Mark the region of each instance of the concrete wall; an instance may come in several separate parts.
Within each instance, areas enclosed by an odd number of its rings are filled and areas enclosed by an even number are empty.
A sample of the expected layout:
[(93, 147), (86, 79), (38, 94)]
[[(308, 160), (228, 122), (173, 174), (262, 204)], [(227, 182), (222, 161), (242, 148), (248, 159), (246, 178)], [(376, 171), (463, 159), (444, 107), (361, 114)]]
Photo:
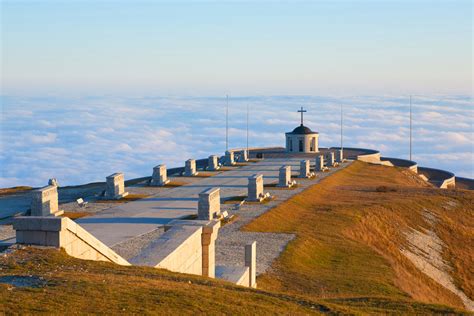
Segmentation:
[(104, 244), (73, 221), (68, 218), (52, 217), (29, 216), (27, 217), (18, 217), (14, 219), (13, 227), (16, 231), (16, 237), (17, 243), (22, 244), (56, 247), (57, 248), (64, 248), (69, 255), (80, 259), (107, 261), (116, 263), (122, 265), (129, 265), (129, 263)]

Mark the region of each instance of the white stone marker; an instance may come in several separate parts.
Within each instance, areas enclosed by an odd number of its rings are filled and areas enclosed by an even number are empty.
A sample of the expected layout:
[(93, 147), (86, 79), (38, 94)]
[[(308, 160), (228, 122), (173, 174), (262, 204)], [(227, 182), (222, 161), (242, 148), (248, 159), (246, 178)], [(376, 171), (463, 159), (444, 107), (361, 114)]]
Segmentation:
[(249, 158), (248, 160), (248, 154), (247, 150), (242, 150), (239, 154), (239, 162), (248, 162)]
[(199, 194), (198, 207), (198, 220), (211, 220), (220, 216), (220, 188), (209, 188)]
[(108, 199), (119, 199), (124, 197), (128, 195), (128, 192), (125, 192), (124, 187), (125, 189), (124, 182), (124, 174), (122, 173), (115, 173), (105, 178), (107, 179), (106, 180), (106, 188), (105, 197)]
[(300, 163), (300, 172), (299, 177), (302, 178), (308, 178), (314, 176), (314, 174), (310, 172), (310, 161), (308, 160), (301, 160)]
[(340, 149), (336, 151), (336, 162), (341, 163), (344, 161), (343, 155), (343, 151), (344, 150)]
[(163, 186), (170, 182), (167, 177), (167, 169), (165, 164), (161, 164), (154, 167), (153, 170), (152, 179), (150, 185), (153, 186)]
[(323, 155), (318, 155), (316, 158), (315, 171), (317, 171), (321, 172), (325, 170), (324, 162), (324, 158)]
[(257, 287), (256, 280), (256, 241), (255, 241), (250, 244), (245, 246), (245, 266), (250, 268), (249, 269), (249, 287), (255, 288)]
[(331, 151), (326, 153), (326, 165), (329, 166), (334, 166), (335, 164), (335, 156), (333, 151)]
[(58, 197), (57, 186), (50, 185), (36, 190), (35, 189), (32, 193), (31, 212), (31, 216), (57, 216), (63, 214), (64, 212), (58, 210)]
[(255, 174), (248, 178), (248, 201), (259, 202), (260, 202), (264, 199), (263, 186), (264, 183), (262, 174)]
[(208, 159), (208, 170), (211, 171), (215, 171), (219, 169), (221, 167), (218, 164), (218, 156), (216, 155), (210, 155)]
[(58, 182), (56, 178), (52, 178), (48, 180), (48, 185), (52, 185), (57, 187), (59, 186)]
[(282, 166), (279, 170), (279, 182), (277, 186), (278, 187), (284, 187), (288, 188), (292, 186), (293, 184), (291, 180), (291, 166), (287, 165), (286, 166)]
[(225, 165), (227, 166), (231, 166), (235, 164), (234, 153), (233, 151), (226, 151), (225, 154)]
[(196, 172), (196, 161), (193, 159), (188, 159), (185, 163), (185, 176), (194, 176), (198, 174), (198, 172)]

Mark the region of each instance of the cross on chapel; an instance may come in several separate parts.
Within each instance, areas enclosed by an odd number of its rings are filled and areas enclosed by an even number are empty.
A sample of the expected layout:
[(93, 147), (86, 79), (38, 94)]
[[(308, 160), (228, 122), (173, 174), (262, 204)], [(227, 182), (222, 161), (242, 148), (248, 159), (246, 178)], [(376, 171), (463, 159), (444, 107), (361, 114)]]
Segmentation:
[(306, 110), (304, 110), (302, 106), (301, 109), (296, 112), (302, 113), (301, 114), (301, 125), (303, 125), (303, 115), (305, 114), (302, 114), (308, 111)]

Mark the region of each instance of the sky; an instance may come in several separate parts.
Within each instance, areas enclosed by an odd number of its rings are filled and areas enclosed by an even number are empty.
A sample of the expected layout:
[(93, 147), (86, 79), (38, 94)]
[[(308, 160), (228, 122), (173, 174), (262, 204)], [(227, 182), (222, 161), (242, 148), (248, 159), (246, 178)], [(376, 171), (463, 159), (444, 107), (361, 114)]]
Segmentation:
[(2, 0), (1, 4), (2, 52), (2, 94), (67, 93), (110, 93), (125, 92), (138, 94), (183, 95), (221, 95), (229, 92), (235, 95), (310, 95), (392, 94), (470, 94), (472, 87), (472, 1), (403, 1), (207, 1), (40, 1)]
[(0, 0), (0, 45), (0, 187), (23, 185), (42, 186), (53, 176), (63, 185), (101, 181), (112, 172), (123, 171), (126, 179), (150, 175), (155, 164), (166, 163), (169, 167), (182, 166), (185, 160), (223, 153), (225, 149), (225, 94), (230, 95), (230, 148), (245, 145), (245, 110), (248, 104), (251, 112), (250, 146), (284, 146), (284, 132), (291, 131), (299, 122), (297, 110), (301, 106), (307, 107), (306, 124), (321, 134), (320, 142), (322, 147), (339, 145), (339, 109), (342, 104), (345, 110), (345, 142), (347, 146), (379, 149), (385, 156), (408, 158), (408, 97), (413, 94), (414, 116), (414, 158), (420, 165), (448, 170), (473, 179), (474, 113), (472, 102), (472, 1), (385, 1), (119, 1), (14, 1)]

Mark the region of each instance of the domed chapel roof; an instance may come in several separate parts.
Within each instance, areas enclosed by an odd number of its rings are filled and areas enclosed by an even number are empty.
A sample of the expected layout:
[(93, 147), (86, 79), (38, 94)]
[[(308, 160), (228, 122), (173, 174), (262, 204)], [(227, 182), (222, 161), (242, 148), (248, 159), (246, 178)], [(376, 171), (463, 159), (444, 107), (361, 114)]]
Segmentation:
[(298, 134), (302, 135), (307, 134), (319, 134), (316, 132), (314, 132), (309, 128), (303, 125), (301, 125), (297, 127), (291, 132), (287, 134)]

